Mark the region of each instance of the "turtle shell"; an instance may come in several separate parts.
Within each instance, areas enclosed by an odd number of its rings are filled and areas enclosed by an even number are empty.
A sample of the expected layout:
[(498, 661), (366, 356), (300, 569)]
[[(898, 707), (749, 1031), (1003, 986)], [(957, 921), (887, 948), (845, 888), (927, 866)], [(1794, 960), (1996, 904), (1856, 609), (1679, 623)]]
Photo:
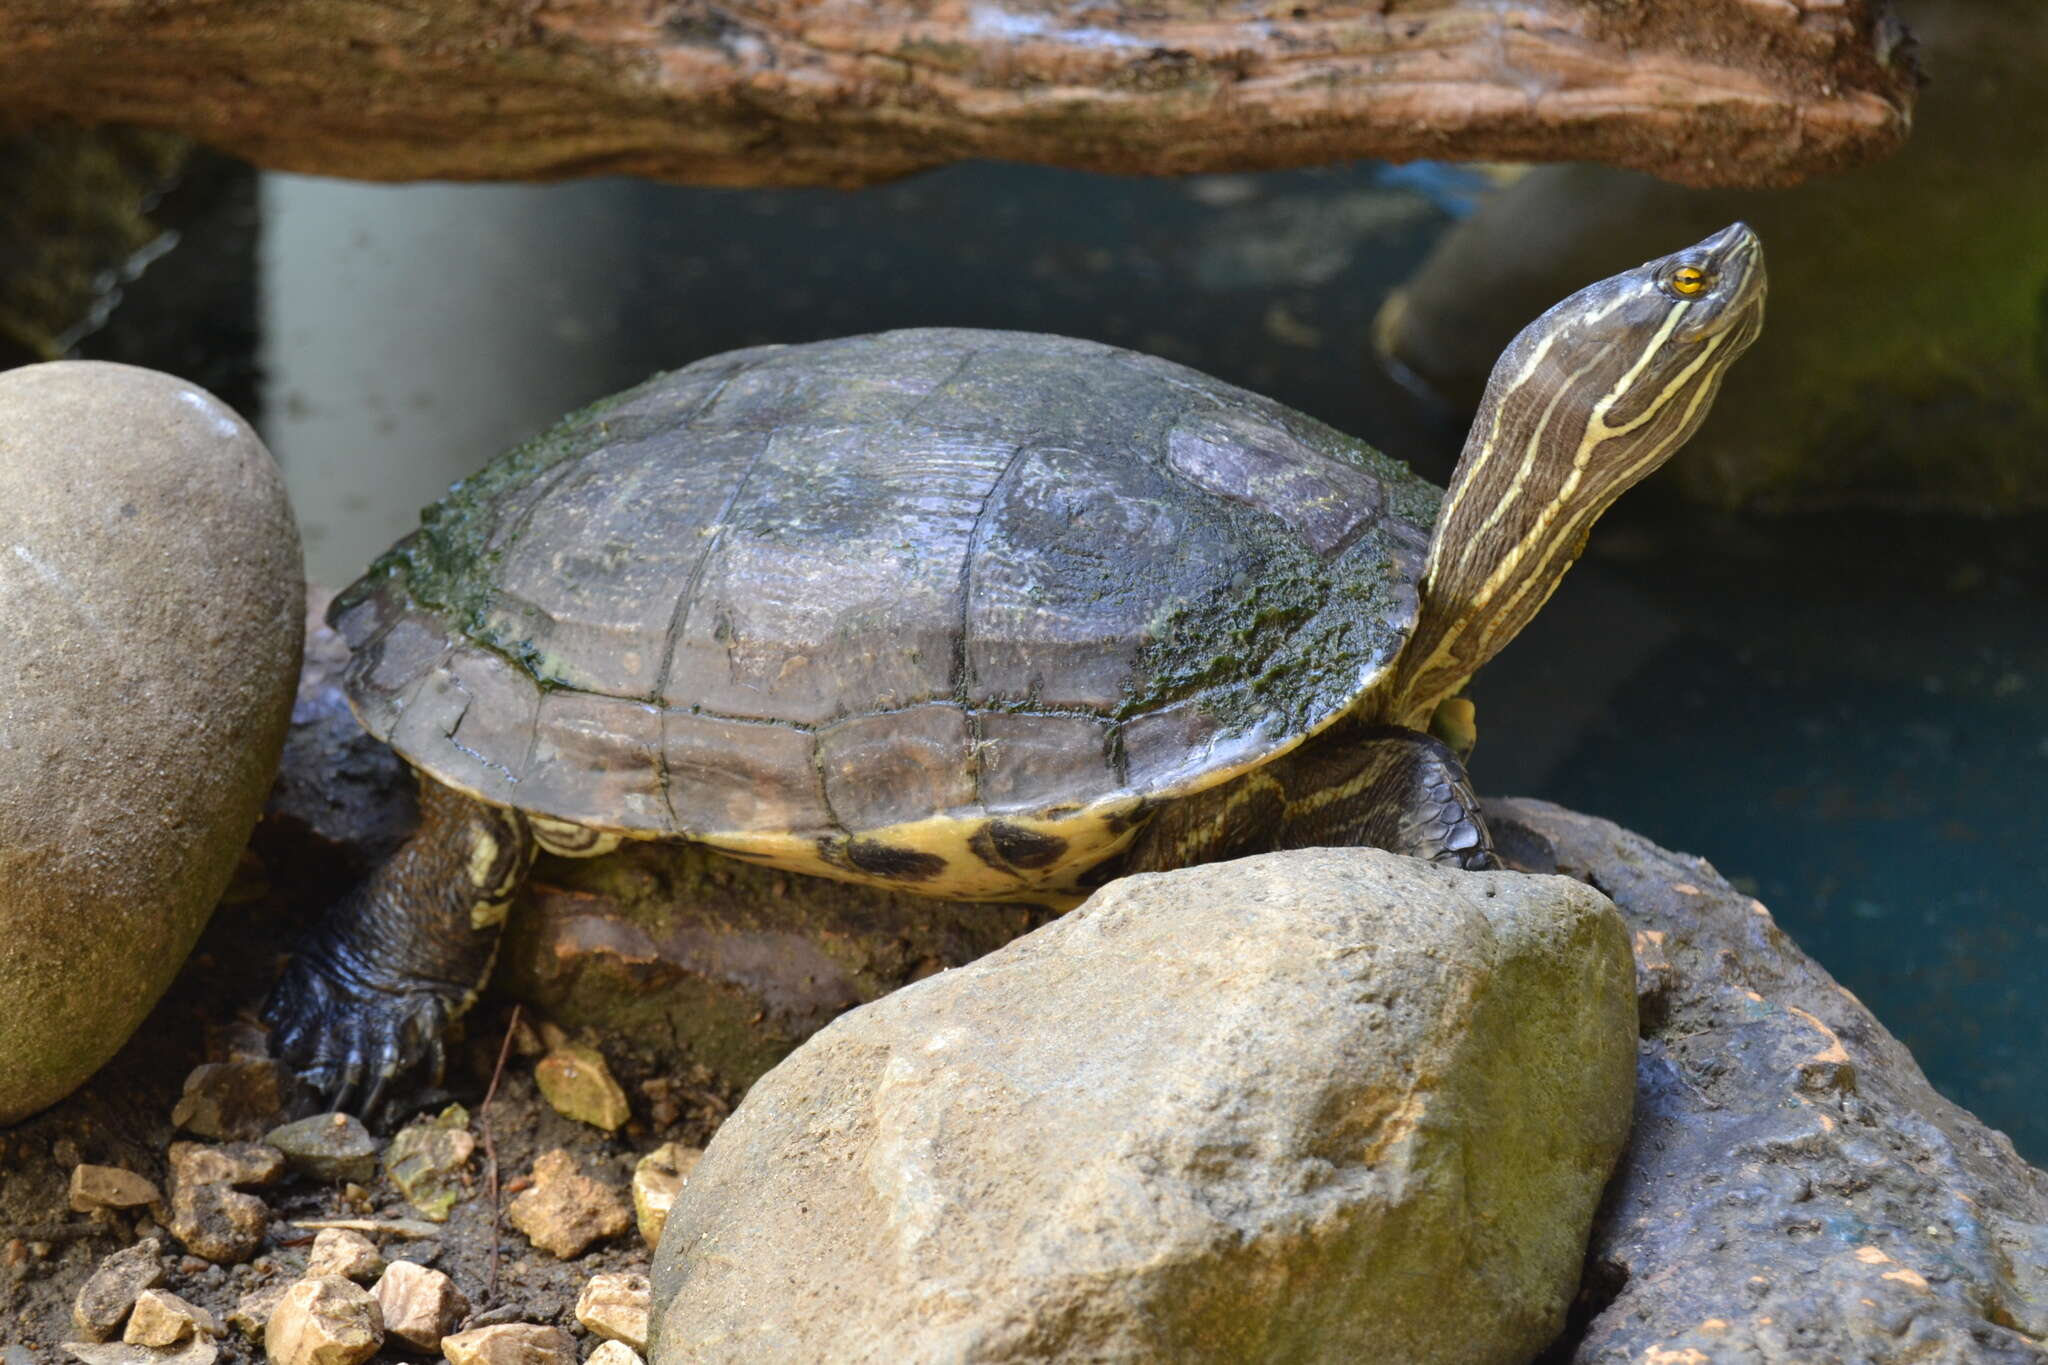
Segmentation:
[(336, 603), (333, 616), (354, 651), (346, 684), (363, 724), (431, 776), (489, 802), (623, 836), (688, 838), (799, 870), (959, 897), (997, 898), (1064, 886), (1125, 844), (1143, 812), (1274, 758), (1340, 715), (1382, 678), (1414, 624), (1418, 574), (1440, 492), (1376, 450), (1278, 404), (1165, 360), (1090, 342), (1032, 334), (934, 328), (727, 353), (663, 375), (578, 413), (464, 481)]

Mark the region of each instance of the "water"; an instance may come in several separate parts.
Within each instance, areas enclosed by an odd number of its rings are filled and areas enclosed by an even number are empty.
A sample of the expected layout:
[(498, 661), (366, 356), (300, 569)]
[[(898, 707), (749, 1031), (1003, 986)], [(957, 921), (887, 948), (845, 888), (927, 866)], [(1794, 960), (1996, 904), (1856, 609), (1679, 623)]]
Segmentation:
[[(1274, 396), (1375, 441), (1441, 480), (1463, 431), (1386, 378), (1369, 359), (1369, 326), (1388, 288), (1415, 268), (1472, 185), (1367, 167), (1165, 182), (971, 164), (863, 193), (697, 191), (613, 181), (558, 187), (370, 187), (266, 176), (257, 342), (267, 379), (260, 416), (298, 498), (316, 580), (344, 582), (446, 483), (571, 406), (714, 350), (916, 324), (1024, 327), (1099, 338), (1164, 354)], [(1551, 605), (1475, 686), (1483, 734), (1474, 769), (1482, 790), (1542, 796), (1619, 820), (1664, 844), (1703, 855), (1769, 903), (1778, 920), (1915, 1049), (1938, 1087), (2048, 1161), (2042, 1036), (2048, 857), (2048, 529), (2037, 521), (1967, 522), (1837, 516), (1805, 521), (1743, 521), (1673, 505), (1646, 490), (1622, 501)], [(203, 377), (235, 342), (204, 309), (142, 289), (94, 346)], [(142, 286), (206, 260), (203, 235), (159, 264)]]
[[(1651, 517), (1612, 526), (1610, 555), (1593, 557), (1474, 687), (1483, 729), (1474, 767), (1486, 789), (1523, 791), (1612, 818), (1665, 845), (1697, 853), (1769, 905), (1781, 926), (1863, 1000), (1909, 1046), (1941, 1091), (2008, 1133), (2034, 1162), (2048, 1157), (2048, 1060), (2041, 1048), (2048, 975), (2048, 524), (1881, 518), (1766, 522), (1714, 537), (1710, 526), (1659, 525), (1656, 554), (1621, 556)], [(1562, 733), (1552, 728), (1558, 697), (1573, 697)], [(1585, 648), (1593, 634), (1625, 641), (1622, 650)]]

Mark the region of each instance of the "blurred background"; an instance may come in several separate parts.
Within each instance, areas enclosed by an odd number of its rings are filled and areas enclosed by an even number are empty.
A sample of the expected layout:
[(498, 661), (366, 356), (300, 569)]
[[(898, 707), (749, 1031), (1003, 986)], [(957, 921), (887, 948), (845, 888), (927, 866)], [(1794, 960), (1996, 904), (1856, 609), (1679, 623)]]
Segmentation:
[[(1764, 236), (1773, 280), (1768, 324), (1695, 444), (1600, 523), (1581, 564), (1529, 631), (1478, 679), (1480, 789), (1543, 797), (1610, 818), (1707, 860), (1768, 903), (1782, 925), (1909, 1044), (1942, 1091), (2048, 1162), (2048, 368), (2048, 47), (2038, 15), (1984, 38), (1989, 6), (1903, 6), (1932, 76), (1907, 150), (1879, 166), (1783, 192), (1689, 192), (1607, 169), (1353, 165), (1313, 171), (1143, 181), (1010, 165), (966, 164), (866, 191), (689, 189), (607, 180), (549, 186), (365, 185), (268, 173), (138, 134), (0, 145), (0, 168), (28, 179), (71, 157), (67, 184), (143, 187), (132, 212), (117, 193), (60, 206), (79, 230), (61, 267), (91, 282), (89, 308), (15, 299), (0, 335), (0, 364), (58, 351), (157, 366), (202, 382), (254, 419), (281, 460), (298, 504), (314, 581), (341, 586), (452, 482), (569, 409), (662, 370), (735, 346), (931, 324), (1037, 329), (1099, 339), (1170, 357), (1275, 397), (1378, 444), (1442, 482), (1489, 361), (1518, 327), (1572, 288), (1744, 217)], [(0, 231), (18, 266), (36, 241), (18, 204)]]

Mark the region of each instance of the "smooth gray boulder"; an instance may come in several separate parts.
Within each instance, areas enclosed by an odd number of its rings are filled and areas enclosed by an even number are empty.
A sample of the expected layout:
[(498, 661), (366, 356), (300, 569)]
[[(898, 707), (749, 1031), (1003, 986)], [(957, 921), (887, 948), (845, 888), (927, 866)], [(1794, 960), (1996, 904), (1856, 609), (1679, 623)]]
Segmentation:
[(302, 634), (303, 587), (299, 540), (277, 467), (249, 426), (208, 393), (166, 374), (102, 362), (55, 362), (0, 373), (0, 888), (0, 1125), (22, 1118), (66, 1095), (121, 1046), (171, 981), (224, 889), (263, 804), (289, 722)]
[(1294, 851), (1117, 881), (1077, 910), (970, 965), (933, 976), (840, 1017), (762, 1079), (721, 1129), (671, 1211), (655, 1262), (653, 1365), (717, 1361), (1522, 1362), (1562, 1328), (1596, 1201), (1627, 1134), (1633, 1082), (1636, 995), (1627, 936), (1606, 898), (1568, 878), (1462, 873), (1362, 848)]

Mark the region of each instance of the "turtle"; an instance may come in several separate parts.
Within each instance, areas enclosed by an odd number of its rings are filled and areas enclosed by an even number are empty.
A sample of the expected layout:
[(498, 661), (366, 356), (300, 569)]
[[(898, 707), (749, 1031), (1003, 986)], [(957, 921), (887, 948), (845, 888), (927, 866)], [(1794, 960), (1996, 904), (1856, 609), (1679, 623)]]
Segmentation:
[(275, 1050), (336, 1104), (374, 1112), (417, 1072), (439, 1082), (445, 1028), (480, 992), (502, 923), (537, 851), (588, 857), (628, 839), (688, 839), (757, 864), (939, 897), (1070, 906), (1107, 878), (1290, 847), (1366, 844), (1471, 870), (1496, 865), (1483, 817), (1456, 749), (1431, 732), (1433, 717), (1547, 600), (1605, 507), (1688, 439), (1762, 321), (1765, 275), (1759, 240), (1739, 222), (1695, 245), (1593, 284), (1544, 312), (1501, 355), (1446, 492), (1361, 441), (1275, 402), (1176, 363), (1090, 340), (976, 329), (917, 329), (716, 354), (595, 403), (467, 478), (334, 601), (328, 617), (352, 650), (344, 684), (359, 721), (418, 770), (423, 818), (412, 838), (333, 905), (290, 958), (265, 1008)]

